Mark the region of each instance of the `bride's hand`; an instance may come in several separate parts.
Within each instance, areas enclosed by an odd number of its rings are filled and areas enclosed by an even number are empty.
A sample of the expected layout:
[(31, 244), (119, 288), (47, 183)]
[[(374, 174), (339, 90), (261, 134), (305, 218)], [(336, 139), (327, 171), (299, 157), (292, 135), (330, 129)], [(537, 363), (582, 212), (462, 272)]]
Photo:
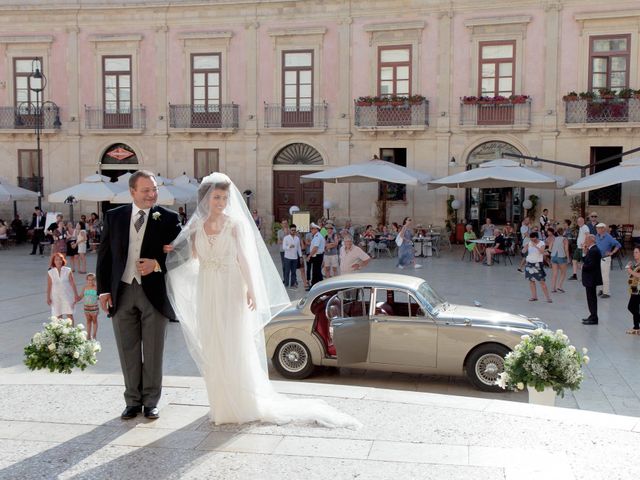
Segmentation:
[(174, 246), (169, 244), (170, 245), (164, 245), (163, 248), (163, 252), (166, 254), (172, 252), (174, 250)]
[(247, 292), (247, 304), (250, 310), (254, 311), (256, 308), (256, 302), (254, 297), (252, 293), (251, 292)]

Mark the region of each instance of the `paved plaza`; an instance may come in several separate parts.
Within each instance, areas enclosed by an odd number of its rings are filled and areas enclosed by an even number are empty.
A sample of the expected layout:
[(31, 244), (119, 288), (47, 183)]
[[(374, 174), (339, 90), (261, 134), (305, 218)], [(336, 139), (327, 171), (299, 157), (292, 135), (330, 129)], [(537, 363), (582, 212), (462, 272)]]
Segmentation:
[[(591, 358), (581, 390), (557, 399), (557, 408), (528, 406), (526, 393), (491, 394), (475, 391), (464, 378), (456, 378), (325, 369), (304, 382), (277, 381), (277, 389), (290, 394), (320, 398), (361, 420), (365, 427), (357, 431), (306, 426), (255, 425), (214, 427), (206, 419), (207, 404), (204, 386), (185, 347), (179, 325), (170, 323), (165, 354), (165, 382), (160, 421), (120, 421), (123, 387), (110, 322), (101, 314), (98, 338), (104, 346), (97, 365), (80, 374), (60, 375), (28, 371), (22, 364), (22, 348), (49, 315), (45, 300), (46, 258), (29, 255), (27, 246), (0, 251), (0, 307), (3, 332), (0, 348), (0, 479), (47, 478), (204, 478), (278, 478), (291, 475), (304, 478), (419, 478), (423, 479), (636, 478), (640, 472), (636, 449), (640, 436), (640, 338), (623, 334), (631, 322), (627, 309), (626, 275), (616, 267), (612, 272), (612, 297), (599, 302), (601, 325), (587, 327), (580, 323), (586, 312), (584, 292), (579, 282), (567, 282), (565, 294), (554, 295), (554, 304), (528, 302), (528, 284), (514, 266), (497, 265), (490, 267), (460, 260), (460, 246), (436, 258), (420, 259), (425, 268), (410, 273), (427, 279), (453, 303), (481, 303), (484, 307), (537, 316), (566, 332), (577, 347), (587, 346)], [(394, 272), (394, 258), (374, 259), (368, 271)], [(95, 263), (95, 255), (89, 255), (90, 270)]]

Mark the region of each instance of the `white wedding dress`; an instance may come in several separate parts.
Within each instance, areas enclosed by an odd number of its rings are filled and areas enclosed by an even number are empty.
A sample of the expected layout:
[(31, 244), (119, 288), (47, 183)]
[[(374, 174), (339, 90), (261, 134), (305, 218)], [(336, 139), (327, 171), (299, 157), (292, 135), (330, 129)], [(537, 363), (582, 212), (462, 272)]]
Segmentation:
[(198, 262), (195, 319), (193, 333), (199, 344), (196, 352), (191, 351), (205, 381), (211, 409), (210, 418), (216, 424), (234, 423), (238, 424), (257, 421), (281, 424), (291, 422), (317, 423), (331, 427), (359, 427), (359, 421), (336, 410), (321, 400), (291, 399), (276, 392), (265, 371), (264, 336), (261, 330), (257, 336), (251, 328), (253, 312), (247, 306), (247, 285), (243, 271), (250, 267), (239, 245), (236, 221), (227, 216), (219, 235), (207, 235), (202, 224), (197, 225), (192, 239)]

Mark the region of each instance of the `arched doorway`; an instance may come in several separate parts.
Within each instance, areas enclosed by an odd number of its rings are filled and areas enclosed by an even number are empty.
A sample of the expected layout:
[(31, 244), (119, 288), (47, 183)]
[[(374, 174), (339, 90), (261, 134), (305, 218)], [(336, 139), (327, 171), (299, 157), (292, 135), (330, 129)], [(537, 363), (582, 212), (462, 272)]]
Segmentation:
[(276, 222), (289, 217), (289, 208), (294, 205), (298, 206), (301, 211), (309, 211), (313, 221), (322, 216), (323, 212), (323, 187), (322, 182), (316, 182), (301, 184), (300, 179), (301, 175), (312, 173), (319, 170), (316, 166), (321, 166), (325, 163), (320, 153), (310, 145), (303, 143), (292, 143), (281, 149), (275, 156), (273, 162), (274, 167), (273, 176), (273, 210)]
[[(521, 205), (524, 198), (524, 189), (517, 187), (512, 188), (468, 188), (466, 194), (466, 217), (475, 226), (484, 223), (488, 216), (495, 225), (503, 225), (508, 222), (515, 223), (520, 223), (522, 214)], [(492, 160), (504, 158), (503, 154), (508, 153), (521, 154), (520, 150), (508, 143), (500, 141), (489, 141), (479, 145), (470, 152), (467, 159), (467, 169), (477, 168), (482, 163)]]
[[(139, 167), (139, 163), (138, 158), (133, 148), (126, 144), (122, 143), (115, 143), (106, 148), (100, 160), (100, 166), (101, 174), (110, 177), (112, 182), (115, 182), (120, 175), (129, 172), (135, 172)], [(102, 202), (101, 208), (102, 212), (105, 212), (114, 206), (109, 202)]]

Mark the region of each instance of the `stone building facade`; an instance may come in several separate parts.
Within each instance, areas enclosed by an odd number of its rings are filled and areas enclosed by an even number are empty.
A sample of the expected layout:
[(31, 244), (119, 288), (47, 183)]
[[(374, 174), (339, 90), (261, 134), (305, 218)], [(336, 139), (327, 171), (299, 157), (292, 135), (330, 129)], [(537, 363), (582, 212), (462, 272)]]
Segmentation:
[[(323, 201), (332, 201), (331, 217), (373, 222), (381, 193), (377, 184), (299, 184), (299, 175), (378, 156), (441, 178), (510, 151), (580, 165), (640, 146), (640, 106), (635, 98), (596, 101), (563, 99), (567, 93), (640, 87), (639, 9), (637, 1), (619, 1), (614, 7), (595, 0), (320, 0), (181, 0), (127, 1), (91, 0), (21, 1), (1, 0), (0, 11), (0, 175), (33, 187), (33, 177), (41, 176), (44, 208), (64, 208), (46, 203), (46, 195), (66, 187), (97, 171), (111, 176), (142, 167), (172, 178), (183, 173), (199, 177), (216, 168), (229, 174), (241, 188), (253, 191), (252, 201), (266, 220), (282, 216), (293, 203), (321, 215)], [(519, 219), (523, 199), (535, 193), (556, 219), (571, 217), (571, 200), (563, 192), (523, 190), (454, 191), (391, 187), (390, 219), (400, 221), (406, 214), (423, 223), (443, 224), (449, 194), (463, 201), (458, 218), (476, 219), (498, 215), (497, 223)], [(637, 188), (626, 186), (586, 197), (590, 207), (612, 223), (640, 223)], [(24, 81), (32, 69), (40, 67), (48, 80), (40, 100), (46, 103), (41, 141), (43, 158), (38, 162), (29, 103), (35, 101)], [(540, 169), (576, 180), (580, 169), (543, 164)], [(495, 97), (486, 103), (466, 97)], [(93, 204), (79, 206), (84, 212), (96, 209)], [(391, 95), (414, 98), (392, 102)], [(5, 204), (0, 209), (8, 216), (11, 207)], [(23, 213), (32, 205), (20, 205)]]

